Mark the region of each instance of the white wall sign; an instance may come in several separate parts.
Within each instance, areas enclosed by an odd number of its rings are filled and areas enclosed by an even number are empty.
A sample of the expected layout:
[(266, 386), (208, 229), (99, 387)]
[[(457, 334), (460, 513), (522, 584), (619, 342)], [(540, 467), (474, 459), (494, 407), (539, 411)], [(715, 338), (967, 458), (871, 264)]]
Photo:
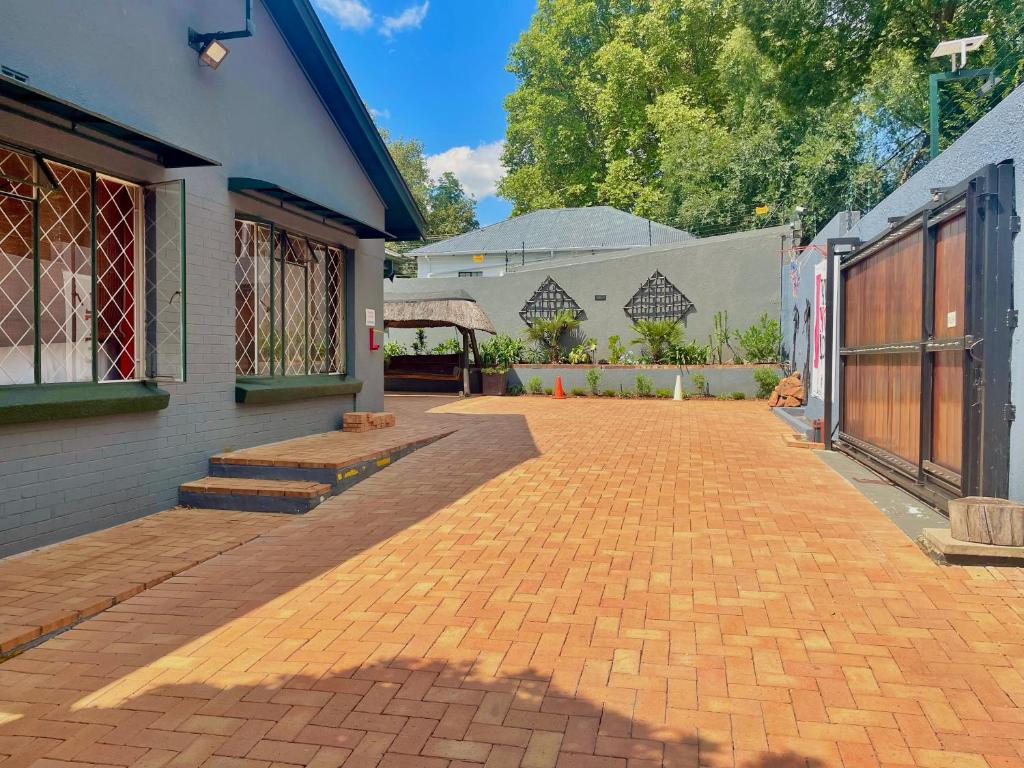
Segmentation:
[(365, 311), (365, 323), (367, 327), (375, 327), (376, 323), (376, 313), (375, 309), (371, 308), (367, 308)]

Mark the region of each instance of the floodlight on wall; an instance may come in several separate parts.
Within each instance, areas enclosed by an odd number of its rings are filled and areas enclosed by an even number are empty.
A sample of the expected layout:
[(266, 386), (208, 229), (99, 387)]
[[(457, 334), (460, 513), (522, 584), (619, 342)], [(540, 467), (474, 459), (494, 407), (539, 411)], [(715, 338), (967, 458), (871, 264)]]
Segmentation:
[(987, 40), (988, 35), (984, 34), (965, 38), (940, 42), (931, 54), (931, 58), (941, 58), (947, 56), (951, 57), (951, 71), (958, 71), (966, 66), (968, 53), (975, 51)]
[(201, 63), (213, 69), (217, 69), (227, 56), (230, 51), (220, 40), (215, 39), (208, 42), (199, 52), (199, 59)]
[(252, 0), (245, 0), (245, 29), (233, 31), (221, 31), (210, 33), (200, 33), (190, 27), (188, 31), (188, 45), (199, 53), (199, 61), (201, 65), (216, 69), (222, 63), (229, 53), (229, 49), (223, 44), (224, 40), (243, 38), (252, 36), (254, 29), (252, 17)]

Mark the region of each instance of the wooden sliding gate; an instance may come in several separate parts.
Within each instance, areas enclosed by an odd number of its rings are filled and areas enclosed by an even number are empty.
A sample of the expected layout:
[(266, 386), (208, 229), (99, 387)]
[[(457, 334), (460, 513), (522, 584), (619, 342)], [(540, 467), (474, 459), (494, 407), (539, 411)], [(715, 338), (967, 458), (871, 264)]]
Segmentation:
[(935, 192), (933, 201), (907, 218), (895, 222), (887, 232), (842, 256), (839, 269), (839, 447), (941, 509), (951, 498), (973, 495), (1006, 496), (1008, 489), (1010, 423), (1014, 416), (1010, 400), (1010, 341), (1017, 314), (1012, 308), (1012, 238), (1019, 226), (1014, 210), (1013, 163), (988, 167), (956, 187)]

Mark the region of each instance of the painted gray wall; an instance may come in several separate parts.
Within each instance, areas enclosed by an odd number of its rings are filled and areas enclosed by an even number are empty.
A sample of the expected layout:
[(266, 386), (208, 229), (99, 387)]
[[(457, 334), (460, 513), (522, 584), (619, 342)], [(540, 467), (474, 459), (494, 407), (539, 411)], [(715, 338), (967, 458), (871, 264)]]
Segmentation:
[[(686, 336), (706, 344), (716, 311), (728, 310), (730, 326), (736, 330), (747, 328), (766, 312), (774, 318), (779, 316), (780, 255), (784, 238), (790, 234), (789, 227), (778, 227), (664, 246), (627, 251), (617, 256), (600, 255), (576, 259), (572, 264), (522, 270), (499, 277), (398, 279), (384, 284), (385, 296), (400, 296), (403, 292), (461, 290), (469, 292), (485, 311), (499, 332), (521, 337), (525, 326), (518, 313), (548, 275), (575, 299), (588, 316), (581, 326), (581, 333), (598, 340), (598, 357), (608, 357), (607, 342), (609, 335), (620, 335), (625, 342), (631, 341), (630, 321), (623, 308), (632, 296), (656, 270), (660, 271), (695, 304), (695, 310), (688, 315), (685, 327)], [(409, 345), (414, 337), (414, 330), (395, 329), (388, 332), (388, 338)], [(428, 344), (454, 336), (448, 329), (428, 331)], [(607, 301), (595, 301), (597, 294), (607, 295)]]
[[(988, 164), (1013, 160), (1016, 167), (1016, 210), (1024, 213), (1024, 88), (1018, 87), (1015, 91), (905, 184), (867, 213), (847, 233), (828, 236), (855, 236), (867, 241), (887, 229), (889, 217), (904, 216), (927, 203), (931, 196), (930, 189), (956, 185)], [(1011, 430), (1010, 495), (1013, 499), (1024, 500), (1024, 418), (1018, 417)], [(1019, 328), (1014, 332), (1011, 360), (1012, 381), (1011, 396), (1019, 414), (1024, 413), (1024, 330)], [(1014, 242), (1014, 307), (1024, 308), (1024, 237), (1018, 235)]]
[[(186, 180), (188, 382), (162, 385), (171, 395), (170, 407), (158, 413), (0, 427), (0, 557), (173, 507), (179, 483), (205, 475), (208, 457), (214, 453), (334, 429), (346, 409), (380, 409), (383, 399), (382, 352), (369, 352), (364, 308), (375, 308), (381, 325), (383, 241), (366, 241), (247, 198), (227, 193), (228, 176), (249, 175), (266, 179), (348, 211), (381, 228), (385, 210), (260, 5), (256, 3), (256, 37), (231, 43), (231, 55), (218, 71), (200, 70), (185, 40), (188, 24), (204, 29), (235, 28), (241, 20), (240, 2), (139, 3), (104, 0), (81, 4), (11, 0), (4, 4), (4, 24), (0, 26), (0, 61), (32, 75), (32, 84), (222, 162), (224, 167), (165, 170), (128, 156), (0, 112), (0, 137), (134, 181)], [(349, 370), (366, 384), (361, 395), (266, 406), (239, 406), (234, 401), (234, 217), (237, 212), (260, 215), (292, 229), (356, 249), (352, 307), (347, 330), (352, 340)]]

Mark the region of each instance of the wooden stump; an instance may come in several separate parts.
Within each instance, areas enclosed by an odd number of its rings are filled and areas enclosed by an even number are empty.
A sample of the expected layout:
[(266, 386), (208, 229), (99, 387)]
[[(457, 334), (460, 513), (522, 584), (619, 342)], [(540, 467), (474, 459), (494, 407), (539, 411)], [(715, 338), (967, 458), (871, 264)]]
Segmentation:
[(1014, 502), (1003, 499), (983, 497), (969, 497), (949, 502), (950, 530), (953, 538), (962, 541), (1005, 546), (1024, 546), (1024, 504)]

